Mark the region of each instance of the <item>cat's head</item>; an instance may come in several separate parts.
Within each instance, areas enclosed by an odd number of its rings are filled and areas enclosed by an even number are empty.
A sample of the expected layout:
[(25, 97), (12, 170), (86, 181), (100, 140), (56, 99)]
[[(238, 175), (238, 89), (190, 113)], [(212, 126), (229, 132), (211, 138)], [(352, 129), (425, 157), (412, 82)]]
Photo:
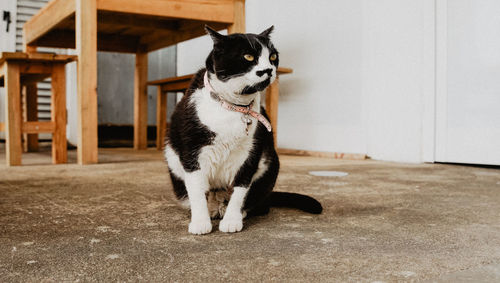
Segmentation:
[(273, 26), (258, 34), (233, 34), (225, 36), (207, 26), (206, 31), (211, 37), (214, 43), (213, 48), (206, 61), (206, 66), (212, 86), (218, 93), (228, 100), (235, 102), (240, 102), (250, 99), (268, 86), (276, 79), (279, 60), (278, 52), (273, 45), (270, 39), (270, 35), (274, 28)]

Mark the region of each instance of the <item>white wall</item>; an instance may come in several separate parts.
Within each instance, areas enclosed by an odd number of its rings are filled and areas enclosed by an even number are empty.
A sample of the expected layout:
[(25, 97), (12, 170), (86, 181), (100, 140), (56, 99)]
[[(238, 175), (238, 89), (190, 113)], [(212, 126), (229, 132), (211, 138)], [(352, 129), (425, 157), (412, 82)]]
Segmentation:
[(418, 162), (423, 161), (424, 149), (424, 143), (430, 131), (426, 127), (430, 126), (424, 122), (425, 98), (434, 93), (434, 21), (433, 17), (434, 1), (393, 0), (367, 1), (363, 4), (363, 71), (362, 80), (365, 108), (366, 112), (367, 152), (371, 158), (383, 160)]
[[(378, 1), (362, 0), (275, 0), (271, 1), (257, 0), (246, 0), (246, 18), (247, 32), (257, 33), (274, 24), (273, 41), (280, 52), (280, 65), (293, 68), (295, 73), (281, 77), (278, 126), (278, 147), (332, 152), (365, 153), (376, 159), (413, 162), (423, 162), (423, 145), (426, 138), (424, 126), (424, 99), (426, 94), (433, 91), (433, 74), (428, 75), (428, 71), (433, 72), (433, 58), (428, 57), (434, 34), (429, 31), (429, 6), (432, 14), (433, 0), (382, 0)], [(178, 44), (177, 70), (179, 75), (193, 72), (204, 65), (204, 61), (211, 48), (210, 38), (205, 37)]]

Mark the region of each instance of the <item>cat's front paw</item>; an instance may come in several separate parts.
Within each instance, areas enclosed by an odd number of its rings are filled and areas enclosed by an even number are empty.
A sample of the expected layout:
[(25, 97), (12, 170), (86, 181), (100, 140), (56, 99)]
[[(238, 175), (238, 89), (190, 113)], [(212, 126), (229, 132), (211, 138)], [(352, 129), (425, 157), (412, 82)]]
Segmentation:
[(241, 231), (243, 227), (243, 223), (242, 218), (231, 218), (227, 219), (225, 218), (219, 222), (219, 229), (221, 232), (232, 233)]
[(189, 225), (188, 231), (193, 234), (200, 235), (210, 233), (212, 229), (212, 225), (210, 219), (206, 220), (202, 220), (192, 221)]

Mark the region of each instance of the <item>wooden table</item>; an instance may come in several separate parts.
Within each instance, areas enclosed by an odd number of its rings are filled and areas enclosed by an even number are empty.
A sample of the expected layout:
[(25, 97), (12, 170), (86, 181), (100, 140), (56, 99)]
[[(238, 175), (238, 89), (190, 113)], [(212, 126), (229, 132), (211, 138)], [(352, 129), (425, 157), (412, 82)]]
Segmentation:
[[(67, 159), (66, 124), (66, 101), (65, 64), (75, 60), (76, 56), (61, 55), (40, 53), (2, 52), (0, 56), (0, 87), (4, 86), (6, 90), (5, 101), (5, 107), (6, 119), (5, 123), (0, 123), (0, 131), (5, 131), (6, 137), (6, 157), (8, 166), (21, 165), (22, 142), (22, 134), (26, 135), (25, 139), (28, 150), (38, 148), (38, 133), (52, 133), (52, 156), (54, 164), (66, 163)], [(51, 77), (51, 89), (53, 94), (51, 98), (51, 120), (42, 122), (38, 121), (36, 113), (37, 100), (36, 93), (31, 90), (36, 89), (36, 83), (48, 77)], [(23, 110), (33, 110), (34, 116), (25, 115), (27, 121), (23, 121)], [(26, 86), (25, 99), (21, 99), (22, 86)]]
[(76, 48), (78, 57), (77, 77), (78, 109), (78, 164), (98, 163), (97, 76), (97, 51), (106, 51), (136, 53), (134, 84), (134, 149), (147, 149), (147, 57), (148, 52), (206, 34), (203, 25), (208, 24), (217, 30), (228, 29), (228, 33), (245, 32), (245, 0), (75, 0), (53, 0), (28, 21), (24, 26), (24, 45), (27, 52), (35, 51), (37, 46), (67, 48)]
[[(164, 139), (166, 132), (167, 93), (185, 92), (195, 74), (183, 75), (185, 76), (173, 77), (147, 82), (148, 85), (157, 86), (157, 114), (156, 120), (157, 134), (156, 145), (158, 150), (162, 150), (164, 145)], [(271, 86), (268, 87), (266, 91), (266, 111), (269, 117), (271, 125), (273, 129), (273, 134), (276, 147), (277, 145), (277, 124), (278, 112), (279, 90), (279, 77), (280, 75), (292, 73), (292, 69), (283, 67), (279, 67), (277, 71), (278, 76)]]

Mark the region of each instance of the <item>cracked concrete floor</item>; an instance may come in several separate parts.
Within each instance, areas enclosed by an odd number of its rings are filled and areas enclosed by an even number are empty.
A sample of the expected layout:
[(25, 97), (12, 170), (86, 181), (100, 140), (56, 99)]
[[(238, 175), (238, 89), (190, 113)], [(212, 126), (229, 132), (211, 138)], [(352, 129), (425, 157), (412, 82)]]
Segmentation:
[[(325, 282), (372, 281), (489, 282), (500, 281), (500, 170), (452, 165), (405, 164), (371, 161), (351, 161), (304, 157), (281, 156), (282, 167), (276, 190), (307, 193), (321, 201), (325, 212), (317, 217), (290, 209), (273, 209), (269, 215), (246, 220), (244, 230), (235, 234), (226, 234), (216, 231), (204, 236), (194, 236), (187, 233), (188, 214), (176, 206), (169, 189), (170, 185), (161, 153), (154, 150), (135, 152), (130, 149), (100, 149), (100, 164), (82, 167), (75, 164), (50, 165), (50, 152), (23, 154), (25, 166), (9, 168), (4, 165), (4, 150), (0, 144), (0, 282), (82, 281), (246, 281)], [(308, 175), (310, 170), (335, 170), (349, 173), (344, 177), (321, 177)], [(70, 162), (75, 162), (75, 151), (70, 151)]]

